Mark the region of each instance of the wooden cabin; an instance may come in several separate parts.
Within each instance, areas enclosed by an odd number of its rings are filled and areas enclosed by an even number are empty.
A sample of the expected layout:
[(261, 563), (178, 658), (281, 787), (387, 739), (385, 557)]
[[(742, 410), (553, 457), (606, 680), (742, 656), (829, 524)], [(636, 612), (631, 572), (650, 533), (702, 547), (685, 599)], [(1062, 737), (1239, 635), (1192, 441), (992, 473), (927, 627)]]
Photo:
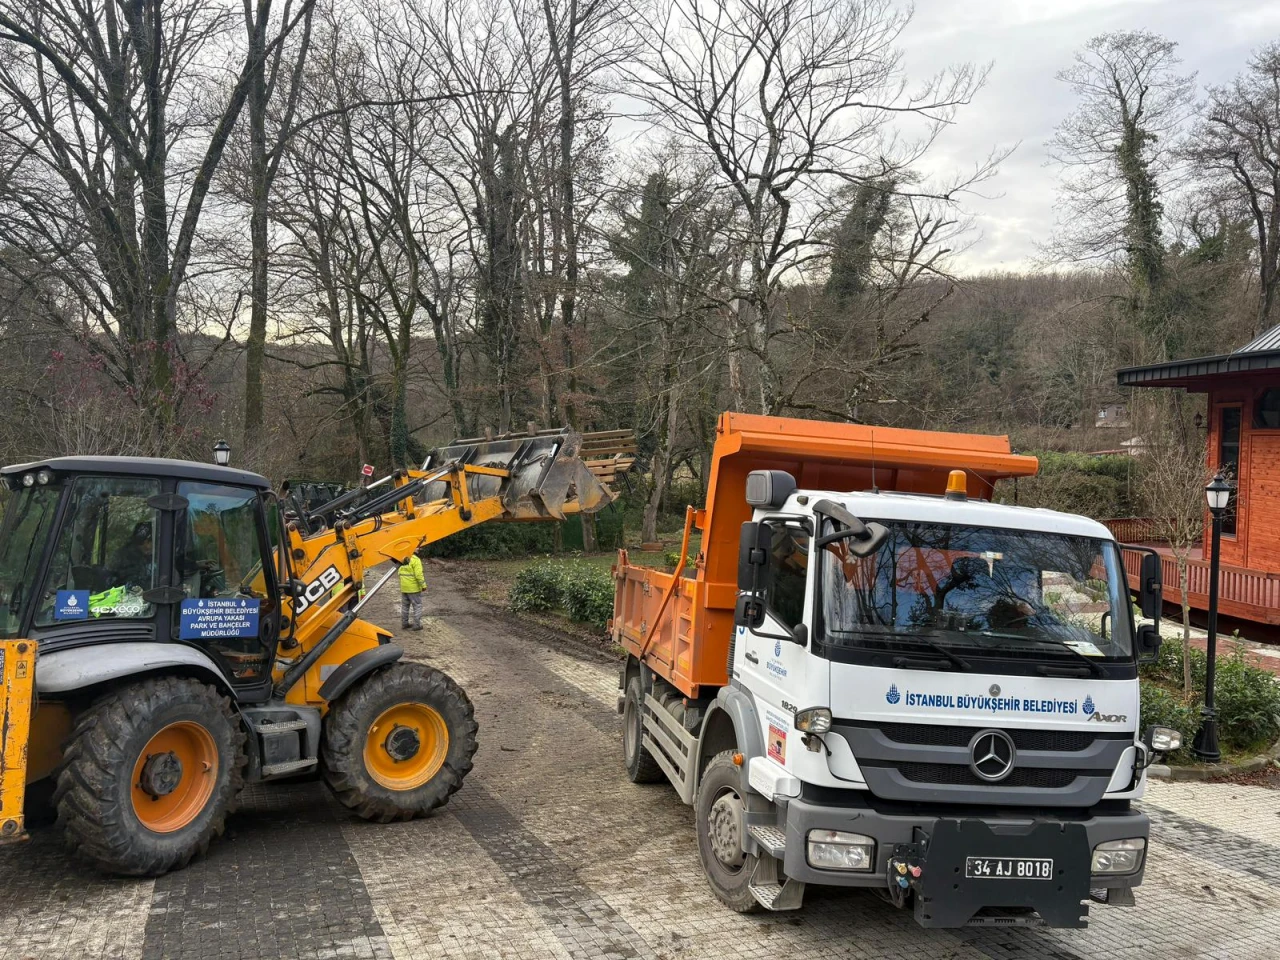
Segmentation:
[[(1220, 610), (1224, 615), (1271, 624), (1280, 624), (1280, 329), (1278, 325), (1230, 354), (1121, 369), (1117, 374), (1119, 386), (1181, 389), (1191, 393), (1207, 393), (1208, 420), (1205, 425), (1207, 463), (1210, 470), (1221, 469), (1237, 486), (1223, 524), (1221, 546)], [(1208, 562), (1201, 547), (1192, 553), (1190, 592), (1193, 607), (1207, 610)], [(1142, 520), (1112, 521), (1113, 532), (1122, 543), (1147, 541)], [(1179, 603), (1176, 567), (1168, 557), (1164, 574), (1166, 600)], [(1138, 561), (1136, 552), (1125, 559), (1132, 578)], [(1206, 507), (1205, 530), (1209, 530), (1210, 519)]]

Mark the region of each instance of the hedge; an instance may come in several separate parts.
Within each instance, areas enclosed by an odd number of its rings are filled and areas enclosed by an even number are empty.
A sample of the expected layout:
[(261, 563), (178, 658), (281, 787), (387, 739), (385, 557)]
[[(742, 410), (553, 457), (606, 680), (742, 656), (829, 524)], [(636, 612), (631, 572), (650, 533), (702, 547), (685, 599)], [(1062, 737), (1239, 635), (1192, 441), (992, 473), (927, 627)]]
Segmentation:
[[(1280, 684), (1270, 672), (1248, 663), (1240, 650), (1218, 658), (1215, 687), (1215, 698), (1220, 742), (1225, 751), (1244, 752), (1264, 750), (1280, 739)], [(1191, 649), (1192, 695), (1189, 701), (1183, 694), (1182, 644), (1179, 638), (1164, 642), (1156, 662), (1142, 667), (1142, 725), (1157, 724), (1179, 729), (1188, 748), (1199, 726), (1207, 662), (1205, 651)]]
[(612, 577), (608, 571), (588, 564), (543, 561), (524, 568), (518, 573), (508, 595), (508, 605), (515, 612), (562, 612), (574, 621), (589, 624), (604, 629), (613, 613), (614, 585)]

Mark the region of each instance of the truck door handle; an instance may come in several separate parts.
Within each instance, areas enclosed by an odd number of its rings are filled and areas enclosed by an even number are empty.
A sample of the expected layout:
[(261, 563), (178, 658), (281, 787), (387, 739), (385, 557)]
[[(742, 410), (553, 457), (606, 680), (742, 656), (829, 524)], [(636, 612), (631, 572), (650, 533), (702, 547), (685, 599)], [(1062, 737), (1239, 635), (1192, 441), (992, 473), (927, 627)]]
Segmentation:
[(758, 665), (759, 661), (757, 656), (750, 652), (745, 652), (745, 658), (750, 662)]

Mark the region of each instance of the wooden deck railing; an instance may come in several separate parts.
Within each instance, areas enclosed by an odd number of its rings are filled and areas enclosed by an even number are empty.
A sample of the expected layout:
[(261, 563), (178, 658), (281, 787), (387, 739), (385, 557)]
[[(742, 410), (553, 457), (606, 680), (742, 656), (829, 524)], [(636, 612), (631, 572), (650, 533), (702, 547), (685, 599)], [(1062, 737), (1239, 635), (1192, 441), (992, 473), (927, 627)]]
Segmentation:
[(1145, 517), (1131, 517), (1104, 520), (1103, 522), (1120, 543), (1152, 543), (1162, 539), (1162, 523), (1158, 519)]
[[(1280, 575), (1239, 567), (1224, 565), (1220, 567), (1219, 586), (1220, 611), (1226, 615), (1271, 624), (1280, 623)], [(1191, 606), (1197, 609), (1208, 609), (1209, 562), (1191, 558), (1188, 562), (1188, 593)], [(1174, 556), (1162, 553), (1161, 559), (1165, 601), (1174, 604), (1182, 603), (1177, 560)], [(1142, 552), (1134, 550), (1121, 550), (1131, 589), (1137, 589)]]

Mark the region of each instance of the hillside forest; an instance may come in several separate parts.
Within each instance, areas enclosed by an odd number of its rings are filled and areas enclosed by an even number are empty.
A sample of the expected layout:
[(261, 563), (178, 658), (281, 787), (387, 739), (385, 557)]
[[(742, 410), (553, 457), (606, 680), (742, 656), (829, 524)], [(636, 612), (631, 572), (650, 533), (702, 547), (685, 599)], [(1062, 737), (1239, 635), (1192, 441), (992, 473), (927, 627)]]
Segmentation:
[[(1099, 515), (1141, 511), (1130, 458), (1086, 458), (1132, 439), (1195, 450), (1196, 397), (1124, 396), (1114, 384), (1120, 366), (1229, 351), (1280, 320), (1280, 42), (1261, 43), (1225, 86), (1203, 85), (1172, 39), (1139, 30), (1094, 37), (1057, 74), (1074, 99), (1048, 147), (1058, 178), (1058, 216), (1032, 269), (967, 275), (958, 264), (979, 237), (965, 200), (996, 185), (1005, 146), (940, 172), (937, 138), (969, 116), (990, 67), (957, 61), (931, 76), (907, 76), (901, 48), (911, 9), (887, 0), (250, 0), (0, 1), (0, 403), (0, 455), (6, 463), (71, 452), (207, 457), (217, 438), (232, 443), (235, 463), (272, 476), (353, 480), (361, 463), (408, 465), (449, 439), (549, 425), (636, 429), (642, 457), (632, 496), (663, 509), (704, 483), (717, 413), (728, 409), (875, 424), (1003, 433), (1054, 468), (1021, 495)], [(1108, 408), (1126, 429), (1097, 425)]]

